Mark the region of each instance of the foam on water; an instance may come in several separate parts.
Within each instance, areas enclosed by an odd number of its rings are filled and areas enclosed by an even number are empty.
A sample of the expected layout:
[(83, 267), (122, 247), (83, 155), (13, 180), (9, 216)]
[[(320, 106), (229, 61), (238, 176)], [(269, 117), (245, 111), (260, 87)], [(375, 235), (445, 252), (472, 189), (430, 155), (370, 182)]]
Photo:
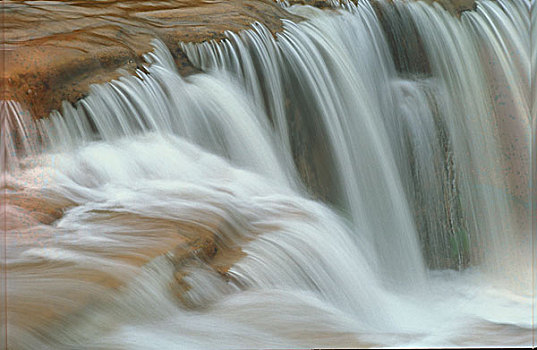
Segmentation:
[[(156, 40), (145, 70), (102, 86), (93, 86), (89, 96), (35, 124), (14, 101), (2, 104), (14, 117), (2, 120), (3, 188), (7, 197), (6, 212), (20, 214), (8, 227), (7, 270), (9, 344), (15, 348), (159, 349), (166, 348), (235, 348), (270, 347), (531, 345), (531, 271), (528, 202), (530, 97), (527, 92), (530, 52), (525, 35), (529, 30), (526, 1), (479, 1), (477, 11), (464, 13), (459, 20), (440, 8), (419, 3), (371, 4), (365, 0), (331, 12), (293, 6), (288, 9), (309, 19), (299, 24), (285, 22), (285, 30), (274, 37), (260, 23), (219, 43), (181, 45), (191, 61), (204, 72), (187, 77), (180, 76), (166, 47)], [(221, 252), (241, 251), (225, 275), (200, 258), (178, 267), (170, 252), (193, 232), (211, 232)], [(406, 44), (395, 39), (412, 35), (420, 40)], [(179, 269), (188, 288), (181, 290), (176, 274)], [(422, 66), (412, 58), (416, 51), (424, 57)], [(517, 135), (519, 142), (511, 146), (510, 136)], [(44, 139), (43, 150), (33, 147)], [(37, 130), (33, 138), (26, 130)]]

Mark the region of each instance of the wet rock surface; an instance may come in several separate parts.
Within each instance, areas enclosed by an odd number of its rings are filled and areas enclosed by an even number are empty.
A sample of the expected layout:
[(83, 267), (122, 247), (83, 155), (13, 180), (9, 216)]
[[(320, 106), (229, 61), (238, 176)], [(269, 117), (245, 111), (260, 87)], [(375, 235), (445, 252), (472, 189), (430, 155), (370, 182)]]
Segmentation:
[[(195, 71), (179, 48), (178, 42), (199, 42), (223, 38), (227, 30), (235, 32), (249, 28), (252, 22), (261, 22), (273, 32), (282, 30), (282, 19), (301, 20), (280, 7), (275, 1), (265, 0), (238, 1), (170, 0), (157, 2), (128, 0), (82, 1), (67, 0), (63, 1), (4, 1), (2, 59), (4, 63), (1, 80), (3, 88), (2, 99), (19, 101), (36, 118), (47, 117), (50, 112), (61, 108), (62, 101), (75, 102), (87, 94), (90, 85), (107, 82), (117, 78), (126, 72), (131, 74), (143, 66), (143, 54), (151, 50), (151, 39), (158, 38), (165, 42), (174, 56), (181, 73), (188, 74)], [(439, 3), (447, 9), (456, 13), (474, 8), (475, 0), (425, 0)], [(322, 8), (332, 7), (333, 1), (323, 0), (290, 0), (290, 4), (305, 4)]]
[(3, 42), (3, 56), (5, 65), (2, 71), (3, 99), (17, 100), (29, 109), (35, 118), (46, 117), (53, 109), (59, 109), (63, 100), (74, 102), (87, 94), (90, 84), (103, 83), (119, 77), (121, 68), (131, 74), (143, 64), (142, 55), (151, 50), (151, 39), (158, 38), (164, 41), (174, 55), (179, 68), (186, 73), (193, 70), (179, 49), (179, 41), (198, 42), (225, 37), (224, 31), (237, 31), (249, 28), (250, 24), (257, 21), (263, 23), (274, 33), (282, 29), (281, 18), (297, 19), (272, 1), (250, 0), (212, 1), (178, 0), (152, 2), (146, 1), (109, 1), (4, 1)]
[(475, 0), (425, 0), (425, 2), (430, 3), (437, 3), (444, 7), (447, 10), (455, 14), (460, 15), (462, 12), (474, 10), (476, 6)]
[[(475, 0), (421, 0), (431, 4), (435, 3), (439, 4), (447, 10), (456, 15), (460, 15), (464, 11), (474, 10), (476, 5)], [(289, 5), (294, 5), (296, 4), (313, 6), (321, 8), (326, 8), (333, 7), (333, 5), (338, 3), (338, 0), (287, 0)], [(356, 4), (358, 0), (349, 0)], [(373, 1), (374, 6), (376, 1)]]

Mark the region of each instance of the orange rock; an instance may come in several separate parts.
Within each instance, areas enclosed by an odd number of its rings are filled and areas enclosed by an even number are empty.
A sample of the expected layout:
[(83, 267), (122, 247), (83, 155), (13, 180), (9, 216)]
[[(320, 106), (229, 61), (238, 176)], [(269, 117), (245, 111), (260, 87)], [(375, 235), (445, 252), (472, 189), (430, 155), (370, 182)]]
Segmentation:
[[(132, 73), (142, 65), (142, 55), (152, 49), (150, 42), (155, 37), (164, 41), (174, 56), (182, 74), (192, 73), (194, 69), (179, 49), (178, 42), (198, 42), (223, 38), (225, 30), (238, 31), (246, 29), (255, 21), (261, 22), (273, 32), (282, 30), (281, 19), (301, 20), (277, 5), (275, 1), (263, 0), (217, 0), (213, 1), (191, 0), (166, 0), (155, 2), (129, 0), (115, 1), (111, 0), (96, 2), (90, 0), (80, 1), (71, 0), (55, 1), (23, 2), (8, 0), (3, 2), (4, 14), (2, 25), (3, 35), (1, 57), (4, 65), (1, 71), (2, 100), (12, 99), (19, 102), (37, 118), (47, 117), (52, 110), (59, 109), (63, 100), (74, 102), (86, 95), (91, 84), (104, 83), (119, 77), (118, 69), (122, 68)], [(474, 8), (474, 0), (425, 0), (429, 2), (436, 1), (455, 13)], [(291, 0), (291, 4), (300, 3), (321, 7), (331, 6), (329, 0)]]
[(63, 100), (74, 102), (87, 94), (90, 84), (103, 83), (118, 77), (118, 67), (132, 72), (142, 64), (142, 55), (152, 49), (150, 42), (152, 38), (159, 38), (165, 42), (174, 56), (181, 70), (186, 73), (194, 71), (178, 47), (178, 41), (197, 42), (223, 38), (226, 30), (238, 31), (249, 28), (250, 24), (256, 21), (263, 23), (274, 33), (282, 29), (281, 18), (298, 19), (270, 1), (254, 0), (203, 1), (199, 0), (170, 0), (151, 2), (130, 0), (116, 1), (54, 1), (22, 2), (9, 0), (2, 2), (5, 14), (2, 25), (3, 39), (2, 57), (4, 64), (1, 74), (3, 100), (10, 99), (18, 101), (31, 112), (34, 118), (46, 117), (53, 109), (59, 109)]

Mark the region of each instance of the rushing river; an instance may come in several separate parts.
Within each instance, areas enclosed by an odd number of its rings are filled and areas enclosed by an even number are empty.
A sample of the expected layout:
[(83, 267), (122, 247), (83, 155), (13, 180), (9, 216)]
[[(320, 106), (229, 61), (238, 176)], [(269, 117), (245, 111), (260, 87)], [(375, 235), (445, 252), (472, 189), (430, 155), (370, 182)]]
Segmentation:
[[(537, 51), (530, 41), (530, 2), (523, 0), (478, 1), (476, 10), (463, 13), (459, 19), (441, 8), (420, 2), (361, 2), (330, 10), (294, 5), (287, 10), (308, 19), (299, 23), (285, 22), (284, 31), (274, 36), (260, 24), (218, 43), (182, 44), (183, 51), (200, 73), (184, 77), (180, 75), (165, 44), (155, 39), (145, 69), (107, 84), (93, 86), (89, 96), (37, 122), (15, 101), (2, 101), (3, 220), (6, 239), (5, 256), (8, 343), (14, 349), (153, 349), (408, 346), (426, 347), (532, 345), (533, 285), (530, 190), (531, 101), (537, 95), (529, 87)], [(200, 233), (215, 240), (215, 261), (196, 257), (178, 262), (171, 252)]]

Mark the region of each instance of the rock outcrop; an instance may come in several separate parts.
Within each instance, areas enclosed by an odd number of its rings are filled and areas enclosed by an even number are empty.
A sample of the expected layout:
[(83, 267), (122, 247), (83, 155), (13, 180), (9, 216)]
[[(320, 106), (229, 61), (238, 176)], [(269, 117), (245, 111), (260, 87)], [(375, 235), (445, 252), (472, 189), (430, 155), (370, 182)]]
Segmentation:
[[(96, 2), (67, 0), (57, 1), (23, 2), (9, 0), (3, 2), (4, 14), (2, 29), (4, 34), (0, 59), (4, 62), (1, 79), (3, 90), (1, 99), (18, 101), (36, 118), (47, 117), (51, 111), (60, 108), (62, 101), (74, 102), (86, 95), (90, 85), (107, 82), (119, 77), (122, 69), (130, 73), (143, 66), (142, 55), (151, 50), (151, 38), (160, 38), (169, 48), (182, 72), (187, 74), (195, 70), (180, 50), (177, 42), (198, 42), (223, 38), (226, 30), (237, 31), (249, 28), (250, 24), (256, 21), (261, 22), (274, 33), (282, 29), (281, 19), (301, 20), (280, 7), (275, 0), (231, 0), (223, 1), (171, 0), (155, 2), (128, 0), (119, 1), (109, 0)], [(456, 14), (474, 8), (476, 0), (425, 0), (429, 2), (437, 2)], [(289, 4), (306, 4), (323, 8), (332, 6), (333, 0), (290, 0)]]
[(17, 100), (37, 118), (46, 117), (52, 110), (60, 108), (62, 100), (73, 102), (87, 94), (90, 84), (109, 82), (119, 76), (119, 67), (131, 73), (141, 67), (143, 54), (151, 50), (151, 39), (158, 38), (164, 41), (174, 55), (179, 67), (186, 73), (193, 69), (179, 50), (178, 41), (195, 42), (224, 38), (226, 30), (237, 31), (249, 28), (251, 22), (260, 21), (274, 33), (282, 29), (281, 18), (298, 19), (271, 1), (255, 0), (199, 1), (195, 0), (175, 0), (152, 2), (130, 0), (118, 1), (67, 1), (29, 2), (5, 1), (3, 5), (5, 14), (2, 29), (4, 35), (2, 55), (5, 67), (2, 71), (3, 99)]

